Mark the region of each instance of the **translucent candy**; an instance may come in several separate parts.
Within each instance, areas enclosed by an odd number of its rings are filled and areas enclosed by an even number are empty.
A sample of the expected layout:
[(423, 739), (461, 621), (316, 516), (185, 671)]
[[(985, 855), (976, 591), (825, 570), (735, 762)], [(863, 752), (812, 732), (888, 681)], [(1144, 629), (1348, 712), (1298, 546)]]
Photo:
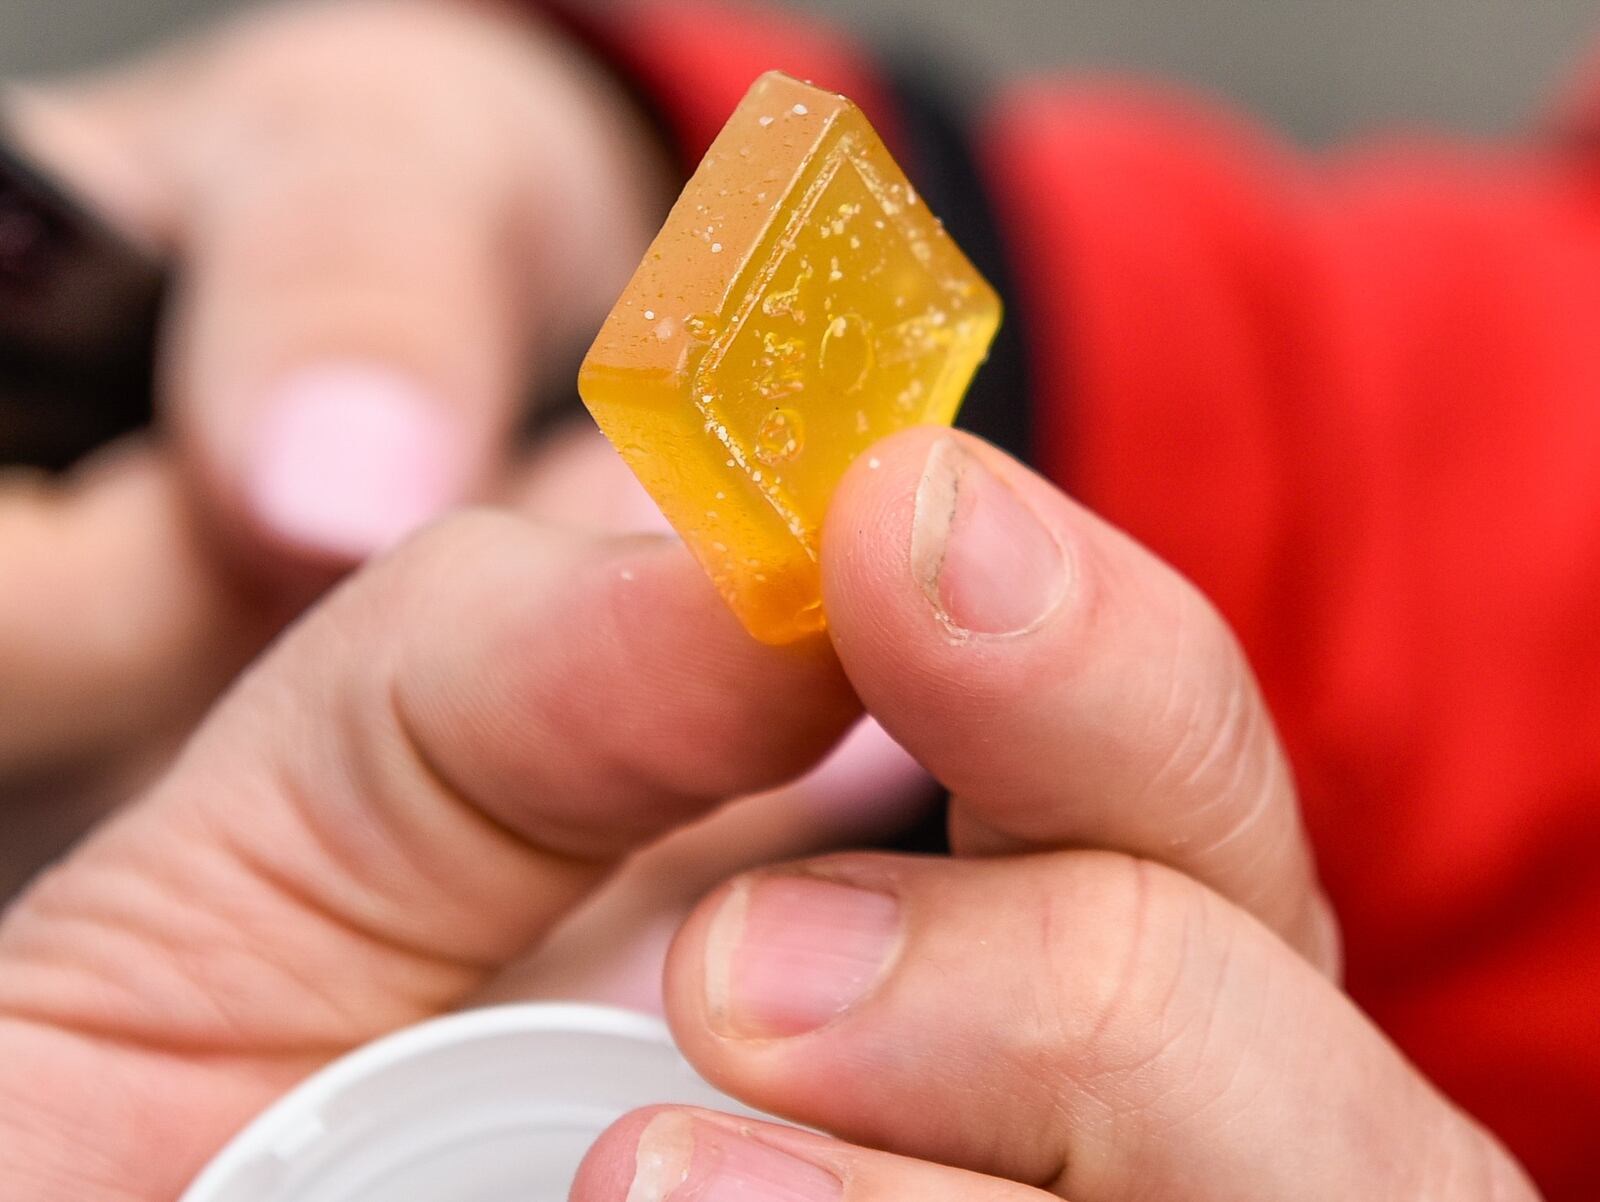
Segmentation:
[(871, 443), (907, 425), (951, 422), (974, 372), (984, 359), (1001, 317), (999, 300), (922, 202), (865, 118), (849, 100), (771, 72), (757, 80), (694, 174), (583, 362), (578, 388), (592, 415), (699, 559), (747, 630), (766, 643), (786, 643), (824, 628), (818, 562), (820, 529), (832, 494), (846, 468)]

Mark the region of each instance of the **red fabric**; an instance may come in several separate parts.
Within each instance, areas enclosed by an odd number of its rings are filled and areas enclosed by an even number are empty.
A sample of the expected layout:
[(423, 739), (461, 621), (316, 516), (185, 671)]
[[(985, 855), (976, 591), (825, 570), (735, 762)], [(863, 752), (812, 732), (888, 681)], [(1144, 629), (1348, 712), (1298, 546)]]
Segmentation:
[(1076, 493), (1195, 578), (1236, 626), (1259, 672), (1297, 767), (1312, 837), (1347, 935), (1351, 992), (1438, 1085), (1507, 1140), (1556, 1202), (1600, 1199), (1600, 699), (1600, 164), (1571, 139), (1489, 149), (1411, 140), (1311, 163), (1293, 156), (1197, 101), (1117, 85), (1022, 88), (992, 118), (985, 144), (1014, 247), (1025, 248), (1045, 466)]
[(893, 149), (896, 140), (894, 115), (869, 57), (848, 39), (825, 26), (781, 11), (758, 9), (735, 0), (643, 0), (600, 6), (563, 0), (546, 0), (543, 7), (555, 11), (633, 78), (657, 107), (687, 165), (696, 164), (757, 76), (777, 69), (852, 98)]
[[(1547, 143), (1477, 148), (1416, 139), (1309, 162), (1191, 98), (1108, 84), (1020, 88), (991, 115), (982, 147), (1017, 264), (1036, 366), (1038, 438), (1046, 471), (1195, 578), (1239, 631), (1275, 709), (1302, 785), (1309, 827), (1347, 934), (1351, 991), (1435, 1082), (1504, 1137), (1556, 1202), (1600, 1199), (1600, 859), (1600, 148), (1599, 101)], [(831, 34), (730, 3), (649, 4), (605, 35), (666, 106), (688, 154), (702, 149), (755, 74), (775, 65), (859, 97), (877, 121), (888, 117), (863, 61)]]

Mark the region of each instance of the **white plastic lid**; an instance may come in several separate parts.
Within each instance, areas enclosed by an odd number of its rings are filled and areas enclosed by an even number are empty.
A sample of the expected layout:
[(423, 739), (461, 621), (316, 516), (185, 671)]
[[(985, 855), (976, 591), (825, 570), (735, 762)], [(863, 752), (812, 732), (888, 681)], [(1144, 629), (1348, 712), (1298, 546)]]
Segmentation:
[(406, 1029), (347, 1056), (306, 1081), (255, 1120), (212, 1161), (183, 1196), (182, 1202), (565, 1202), (576, 1169), (594, 1138), (617, 1117), (640, 1106), (673, 1101), (752, 1114), (702, 1080), (678, 1053), (661, 1021), (629, 1011), (581, 1004), (526, 1004), (473, 1010)]

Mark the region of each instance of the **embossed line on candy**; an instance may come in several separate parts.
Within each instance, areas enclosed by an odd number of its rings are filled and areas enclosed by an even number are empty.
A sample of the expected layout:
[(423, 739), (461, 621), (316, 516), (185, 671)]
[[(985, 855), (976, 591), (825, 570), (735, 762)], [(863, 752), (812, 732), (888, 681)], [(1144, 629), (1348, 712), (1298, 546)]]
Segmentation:
[[(941, 422), (959, 406), (961, 390), (952, 390), (951, 383), (959, 372), (955, 352), (964, 342), (982, 337), (986, 326), (998, 323), (998, 314), (988, 320), (969, 310), (953, 322), (938, 309), (909, 316), (877, 333), (875, 349), (879, 362), (888, 367), (941, 351), (945, 358), (927, 399), (937, 407), (928, 414)], [(942, 224), (919, 201), (913, 186), (907, 181), (903, 204), (868, 157), (852, 157), (852, 164), (883, 213), (875, 222), (891, 221), (942, 291), (954, 296), (953, 308), (965, 310), (974, 288), (970, 282), (950, 273), (948, 257), (952, 250), (959, 256)], [(933, 242), (941, 244), (945, 254), (935, 256)], [(934, 269), (936, 256), (945, 270)], [(920, 254), (914, 249), (920, 245), (926, 249)]]
[(752, 454), (731, 432), (724, 415), (717, 408), (715, 390), (707, 384), (762, 300), (841, 167), (853, 158), (857, 140), (849, 134), (836, 132), (832, 121), (811, 157), (816, 170), (764, 258), (756, 256), (735, 281), (732, 289), (739, 297), (739, 305), (698, 364), (693, 385), (694, 402), (704, 420), (706, 430), (718, 439), (739, 471), (750, 479), (814, 562), (819, 556), (813, 532), (784, 494), (774, 476), (752, 465)]
[[(852, 169), (880, 213), (893, 223), (894, 232), (911, 250), (937, 290), (951, 296), (953, 310), (961, 311), (973, 288), (950, 274), (947, 249), (937, 268), (931, 242), (949, 243), (941, 225), (920, 206), (910, 182), (888, 184), (864, 151), (863, 139), (830, 123), (809, 157), (819, 166), (764, 255), (755, 255), (733, 285), (739, 306), (697, 367), (693, 395), (707, 428), (729, 452), (730, 466), (737, 466), (756, 487), (814, 561), (817, 555), (813, 534), (782, 490), (780, 478), (751, 465), (752, 450), (741, 442), (718, 407), (718, 393), (707, 385), (706, 375), (717, 370), (760, 304), (767, 316), (787, 315), (813, 268), (803, 259), (795, 287), (785, 292), (771, 291), (777, 276), (790, 259), (803, 231), (817, 218), (819, 204), (845, 168)], [(960, 401), (946, 386), (959, 366), (953, 362), (955, 348), (983, 324), (974, 314), (951, 318), (937, 306), (872, 332), (868, 349), (870, 359), (889, 365), (939, 355), (944, 361), (926, 398), (926, 416), (938, 417)], [(835, 221), (836, 229), (818, 231), (843, 233), (843, 222)], [(915, 409), (918, 397), (909, 397), (906, 410)], [(767, 354), (776, 355), (783, 347), (767, 346)]]

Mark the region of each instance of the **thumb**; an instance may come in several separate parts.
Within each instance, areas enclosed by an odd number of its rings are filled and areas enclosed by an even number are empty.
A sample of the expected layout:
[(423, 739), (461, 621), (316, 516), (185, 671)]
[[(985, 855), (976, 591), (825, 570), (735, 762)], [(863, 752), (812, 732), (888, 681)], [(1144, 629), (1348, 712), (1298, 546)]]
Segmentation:
[(533, 943), (626, 853), (729, 798), (791, 777), (823, 752), (857, 710), (827, 645), (769, 649), (747, 638), (679, 543), (665, 539), (610, 540), (554, 533), (503, 515), (472, 513), (441, 522), (337, 591), (240, 681), (163, 780), (33, 888), (0, 923), (0, 1198), (168, 1200), (236, 1125), (309, 1068), (387, 1030), (460, 1004), (506, 961)]

